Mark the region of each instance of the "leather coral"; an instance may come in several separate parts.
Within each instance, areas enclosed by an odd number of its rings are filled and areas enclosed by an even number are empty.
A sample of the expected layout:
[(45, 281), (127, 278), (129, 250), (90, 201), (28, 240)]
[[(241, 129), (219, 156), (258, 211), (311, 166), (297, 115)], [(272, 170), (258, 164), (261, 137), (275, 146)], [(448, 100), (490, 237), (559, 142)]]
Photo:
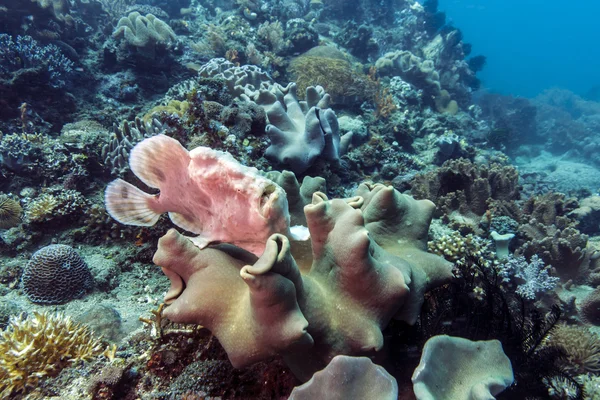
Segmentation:
[[(264, 252), (259, 258), (230, 245), (199, 249), (173, 229), (161, 239), (154, 259), (171, 281), (171, 287), (165, 299), (169, 306), (163, 315), (175, 322), (201, 324), (210, 330), (220, 341), (234, 366), (241, 367), (280, 354), (297, 377), (305, 381), (339, 354), (376, 356), (381, 353), (384, 343), (382, 331), (393, 317), (414, 323), (423, 301), (423, 293), (433, 285), (440, 284), (451, 277), (451, 264), (425, 251), (427, 232), (434, 206), (426, 200), (417, 200), (380, 185), (361, 185), (358, 191), (361, 195), (346, 199), (328, 199), (324, 193), (316, 192), (304, 209), (311, 238), (311, 248), (297, 247), (282, 234), (274, 234), (267, 241)], [(307, 271), (301, 271), (298, 265), (306, 265), (306, 258), (313, 259)], [(387, 211), (378, 208), (385, 205)]]

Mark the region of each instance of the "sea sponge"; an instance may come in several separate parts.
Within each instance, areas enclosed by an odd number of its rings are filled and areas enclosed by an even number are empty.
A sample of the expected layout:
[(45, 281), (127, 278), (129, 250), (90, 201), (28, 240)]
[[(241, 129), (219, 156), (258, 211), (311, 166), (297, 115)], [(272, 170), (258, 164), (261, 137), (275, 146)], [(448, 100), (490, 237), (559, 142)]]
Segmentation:
[(87, 361), (103, 352), (104, 346), (100, 339), (95, 337), (89, 328), (78, 324), (62, 314), (54, 314), (34, 312), (28, 317), (21, 316), (12, 317), (6, 329), (0, 333), (0, 397), (9, 398), (13, 393), (24, 392), (31, 388), (37, 387), (40, 380), (48, 376), (56, 376), (62, 369), (79, 360)]
[(46, 304), (62, 304), (80, 296), (93, 287), (94, 281), (86, 263), (72, 247), (58, 244), (47, 246), (39, 250), (34, 254), (23, 272), (22, 281), (25, 294), (32, 302)]
[(8, 229), (17, 225), (21, 222), (21, 217), (22, 209), (18, 202), (12, 199), (6, 195), (0, 195), (0, 229)]

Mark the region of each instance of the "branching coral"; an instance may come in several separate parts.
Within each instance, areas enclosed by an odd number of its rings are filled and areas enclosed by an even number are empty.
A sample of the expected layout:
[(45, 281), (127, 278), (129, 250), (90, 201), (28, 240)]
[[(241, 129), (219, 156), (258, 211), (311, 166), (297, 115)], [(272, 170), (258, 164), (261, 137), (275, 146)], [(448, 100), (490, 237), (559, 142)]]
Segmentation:
[(55, 376), (64, 368), (77, 361), (88, 361), (102, 353), (104, 349), (102, 342), (86, 327), (73, 322), (70, 318), (60, 314), (55, 314), (34, 312), (28, 317), (21, 316), (12, 318), (8, 326), (0, 335), (0, 395), (5, 398), (19, 392), (24, 392), (39, 385), (39, 381), (46, 377)]
[[(61, 88), (65, 86), (66, 82), (73, 72), (74, 63), (69, 58), (65, 57), (59, 48), (53, 44), (42, 46), (30, 36), (18, 36), (13, 40), (8, 34), (0, 34), (0, 77), (5, 78), (11, 78), (19, 71), (23, 69), (28, 69), (37, 70), (38, 79), (46, 83), (55, 88)], [(34, 81), (33, 77), (29, 77), (29, 81)]]
[(533, 300), (536, 298), (536, 294), (541, 293), (548, 292), (554, 289), (560, 278), (549, 275), (550, 266), (546, 266), (542, 260), (537, 255), (533, 255), (528, 263), (524, 256), (516, 257), (510, 256), (504, 264), (497, 267), (499, 272), (499, 276), (503, 278), (504, 282), (509, 282), (512, 277), (517, 278), (522, 282), (517, 286), (516, 293), (526, 299)]
[(488, 244), (483, 240), (471, 234), (463, 236), (458, 232), (455, 231), (450, 234), (445, 235), (435, 240), (428, 242), (428, 247), (429, 251), (443, 257), (452, 262), (463, 260), (468, 256), (473, 256), (478, 257), (482, 255)]

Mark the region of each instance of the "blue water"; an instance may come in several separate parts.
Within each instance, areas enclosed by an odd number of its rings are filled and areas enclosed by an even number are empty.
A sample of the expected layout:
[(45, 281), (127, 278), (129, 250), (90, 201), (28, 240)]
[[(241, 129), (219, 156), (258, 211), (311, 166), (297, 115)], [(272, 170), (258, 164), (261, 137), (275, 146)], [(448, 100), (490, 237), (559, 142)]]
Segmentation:
[(486, 88), (502, 93), (531, 97), (550, 87), (562, 87), (584, 96), (594, 85), (600, 85), (600, 29), (598, 23), (600, 12), (600, 2), (593, 0), (573, 1), (553, 0), (439, 0), (439, 10), (446, 12), (448, 21), (463, 31), (465, 41), (473, 44), (473, 55), (482, 54), (487, 56), (487, 65), (479, 75)]

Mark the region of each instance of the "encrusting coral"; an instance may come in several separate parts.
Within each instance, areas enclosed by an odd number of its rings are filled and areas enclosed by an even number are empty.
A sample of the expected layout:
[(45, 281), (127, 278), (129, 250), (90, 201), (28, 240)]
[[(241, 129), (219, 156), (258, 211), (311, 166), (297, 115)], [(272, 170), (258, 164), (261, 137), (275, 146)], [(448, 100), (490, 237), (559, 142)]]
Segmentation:
[[(313, 193), (312, 202), (304, 208), (312, 245), (311, 252), (303, 248), (293, 254), (288, 238), (280, 234), (272, 235), (267, 241), (264, 253), (258, 258), (234, 248), (227, 247), (199, 249), (173, 229), (161, 239), (154, 260), (172, 282), (165, 299), (169, 306), (163, 315), (175, 322), (202, 324), (219, 339), (234, 366), (239, 367), (280, 354), (297, 377), (307, 381), (314, 372), (324, 368), (334, 356), (341, 354), (377, 356), (384, 345), (382, 330), (393, 317), (414, 324), (419, 313), (425, 291), (451, 278), (451, 264), (437, 256), (426, 252), (427, 233), (434, 206), (430, 201), (418, 201), (381, 185), (370, 186), (362, 184), (353, 198), (328, 200), (323, 193)], [(310, 258), (313, 264), (307, 273), (301, 274), (295, 259), (301, 263)]]
[(55, 376), (64, 368), (78, 361), (88, 361), (104, 352), (104, 346), (101, 340), (94, 337), (93, 333), (86, 327), (78, 324), (61, 314), (54, 314), (34, 312), (28, 317), (21, 316), (11, 318), (9, 325), (0, 335), (0, 396), (5, 399), (16, 393), (24, 392), (37, 386), (40, 380), (46, 377)]

